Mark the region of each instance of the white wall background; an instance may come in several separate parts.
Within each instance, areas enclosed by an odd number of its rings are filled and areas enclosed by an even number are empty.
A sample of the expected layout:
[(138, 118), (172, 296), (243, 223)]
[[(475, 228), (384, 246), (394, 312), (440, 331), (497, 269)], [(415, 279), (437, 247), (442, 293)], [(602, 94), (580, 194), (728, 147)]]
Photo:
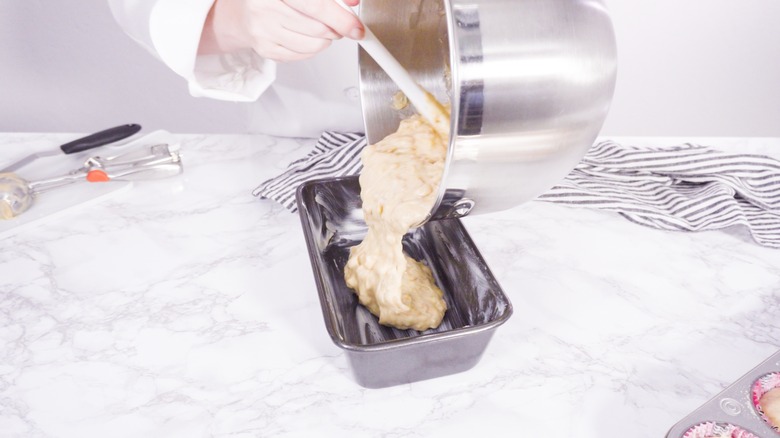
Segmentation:
[(219, 132), (242, 132), (246, 126), (245, 111), (240, 104), (190, 97), (184, 81), (177, 76), (125, 35), (113, 19), (105, 0), (0, 0), (0, 132), (90, 132), (125, 123), (140, 123), (146, 131), (161, 129), (182, 133)]
[[(607, 0), (615, 26), (619, 52), (619, 77), (612, 109), (604, 128), (603, 135), (708, 136), (780, 136), (780, 0)], [(246, 115), (242, 105), (190, 97), (183, 82), (122, 33), (113, 20), (104, 0), (0, 0), (0, 132), (88, 132), (123, 123), (141, 123), (145, 130), (162, 129), (183, 133), (218, 132), (246, 132)]]
[(619, 54), (619, 76), (612, 108), (603, 132), (608, 135), (735, 136), (780, 136), (780, 0), (606, 0), (614, 22)]

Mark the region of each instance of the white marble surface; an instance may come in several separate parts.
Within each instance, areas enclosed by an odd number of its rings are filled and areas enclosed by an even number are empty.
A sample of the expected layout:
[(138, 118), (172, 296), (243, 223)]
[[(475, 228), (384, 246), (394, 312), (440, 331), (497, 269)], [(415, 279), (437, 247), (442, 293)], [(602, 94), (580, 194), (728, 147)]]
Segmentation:
[[(0, 437), (267, 437), (330, 436), (437, 437), (451, 436), (616, 437), (663, 437), (673, 424), (780, 348), (780, 252), (756, 245), (740, 230), (683, 234), (643, 228), (610, 213), (532, 202), (502, 213), (466, 218), (464, 223), (514, 305), (514, 316), (497, 331), (479, 365), (464, 373), (382, 390), (363, 389), (352, 380), (344, 353), (331, 342), (325, 329), (298, 217), (269, 202), (252, 198), (250, 189), (308, 150), (308, 143), (257, 136), (209, 136), (181, 135), (186, 171), (178, 178), (140, 183), (102, 202), (22, 230), (0, 241)], [(682, 139), (702, 142), (721, 149), (768, 153), (780, 158), (780, 139)], [(56, 145), (65, 135), (4, 134), (0, 136), (0, 163), (19, 153), (24, 144)], [(637, 144), (672, 145), (681, 139), (616, 139)]]

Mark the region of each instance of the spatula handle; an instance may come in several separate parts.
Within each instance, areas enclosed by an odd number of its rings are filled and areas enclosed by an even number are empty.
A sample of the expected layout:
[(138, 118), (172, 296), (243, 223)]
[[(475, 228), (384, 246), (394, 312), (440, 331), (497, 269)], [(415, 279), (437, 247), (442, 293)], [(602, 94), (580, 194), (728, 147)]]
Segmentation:
[(448, 135), (450, 128), (450, 119), (448, 113), (435, 98), (415, 81), (408, 72), (376, 37), (370, 29), (364, 25), (365, 31), (364, 39), (357, 41), (387, 74), (406, 96), (420, 114), (429, 121), (438, 132)]
[(141, 126), (137, 124), (126, 124), (104, 130), (78, 139), (64, 144), (60, 146), (61, 150), (66, 154), (71, 154), (91, 149), (121, 140), (133, 135), (141, 130)]
[[(441, 104), (428, 92), (419, 85), (373, 33), (364, 22), (365, 37), (357, 41), (361, 46), (375, 61), (406, 96), (420, 115), (428, 121), (441, 136), (449, 136), (450, 130), (450, 115)], [(339, 4), (350, 12), (355, 13), (343, 1), (337, 0)]]

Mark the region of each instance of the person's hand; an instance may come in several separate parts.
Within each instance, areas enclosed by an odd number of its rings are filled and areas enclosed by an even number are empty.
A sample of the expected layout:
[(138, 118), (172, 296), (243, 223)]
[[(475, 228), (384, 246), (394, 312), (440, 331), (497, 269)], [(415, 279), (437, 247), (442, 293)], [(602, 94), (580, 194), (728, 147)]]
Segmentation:
[[(299, 60), (311, 57), (328, 47), (334, 40), (344, 37), (355, 39), (363, 39), (364, 29), (358, 18), (333, 0), (216, 0), (205, 23), (199, 49), (200, 53), (232, 52), (243, 49), (252, 49), (263, 57), (281, 62)], [(344, 0), (345, 5), (356, 6), (360, 0)]]

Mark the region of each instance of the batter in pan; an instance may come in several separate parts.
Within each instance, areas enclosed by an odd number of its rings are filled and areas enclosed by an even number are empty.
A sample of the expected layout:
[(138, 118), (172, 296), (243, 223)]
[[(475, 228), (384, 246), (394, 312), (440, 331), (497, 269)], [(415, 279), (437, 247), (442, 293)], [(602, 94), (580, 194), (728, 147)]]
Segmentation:
[(447, 139), (438, 134), (422, 117), (416, 115), (402, 121), (397, 131), (376, 144), (367, 146), (362, 154), (363, 169), (360, 180), (364, 216), (369, 229), (362, 243), (352, 248), (345, 270), (346, 284), (355, 291), (361, 303), (379, 318), (379, 323), (402, 329), (413, 329), (421, 331), (437, 327), (441, 322), (447, 307), (442, 292), (436, 285), (428, 267), (406, 255), (402, 248), (402, 238), (411, 228), (423, 222), (434, 205), (443, 172), (447, 149)]

